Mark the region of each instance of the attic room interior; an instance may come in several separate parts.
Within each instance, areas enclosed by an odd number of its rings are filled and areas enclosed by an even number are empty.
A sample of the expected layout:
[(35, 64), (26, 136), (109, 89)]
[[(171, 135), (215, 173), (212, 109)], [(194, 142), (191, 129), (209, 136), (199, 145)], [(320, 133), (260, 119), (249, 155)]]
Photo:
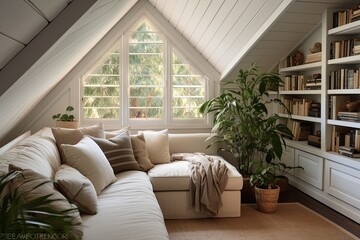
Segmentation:
[(43, 0), (0, 0), (0, 109), (4, 111), (0, 116), (0, 239), (316, 239), (360, 239), (360, 3), (353, 0)]

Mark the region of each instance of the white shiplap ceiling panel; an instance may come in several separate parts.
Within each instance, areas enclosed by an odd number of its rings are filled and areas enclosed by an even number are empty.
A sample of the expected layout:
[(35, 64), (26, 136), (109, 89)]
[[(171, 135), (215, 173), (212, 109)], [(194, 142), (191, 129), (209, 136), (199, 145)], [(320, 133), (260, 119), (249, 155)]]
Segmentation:
[(34, 10), (29, 4), (22, 0), (14, 0), (10, 1), (6, 0), (0, 0), (0, 33), (1, 33), (19, 42), (24, 44), (28, 44), (48, 23), (46, 19), (45, 19)]
[[(263, 19), (268, 19), (283, 0), (269, 0), (265, 2), (265, 4), (263, 0), (258, 2), (262, 3), (254, 6), (253, 11), (250, 15), (243, 14), (243, 18), (239, 19), (241, 23), (238, 29), (233, 29), (235, 30), (230, 32), (234, 34), (229, 38), (225, 38), (222, 44), (225, 46), (231, 46), (225, 51), (220, 52), (218, 49), (217, 51), (218, 55), (213, 54), (211, 58), (216, 59), (217, 62), (215, 64), (223, 73), (228, 65), (230, 60), (234, 59), (237, 55), (250, 39), (260, 28), (264, 23)], [(249, 19), (247, 25), (244, 25), (244, 19)], [(237, 35), (234, 33), (238, 33)], [(253, 13), (256, 12), (256, 14)]]
[(148, 0), (180, 33), (222, 74), (233, 66), (228, 66), (237, 61), (238, 54), (245, 44), (259, 29), (269, 18), (282, 2), (291, 2), (288, 0), (184, 0)]
[(201, 37), (204, 33), (208, 27), (208, 26), (212, 24), (212, 21), (221, 7), (224, 1), (225, 0), (219, 0), (215, 1), (212, 1), (208, 7), (207, 11), (204, 14), (199, 23), (196, 27), (189, 40), (195, 47)]
[(29, 2), (33, 4), (41, 13), (45, 15), (47, 20), (50, 21), (52, 21), (68, 4), (67, 0), (58, 0), (54, 1), (44, 0), (29, 0)]
[(4, 67), (19, 51), (24, 48), (24, 45), (5, 36), (1, 34), (0, 35), (0, 57), (1, 55), (0, 62), (0, 69)]

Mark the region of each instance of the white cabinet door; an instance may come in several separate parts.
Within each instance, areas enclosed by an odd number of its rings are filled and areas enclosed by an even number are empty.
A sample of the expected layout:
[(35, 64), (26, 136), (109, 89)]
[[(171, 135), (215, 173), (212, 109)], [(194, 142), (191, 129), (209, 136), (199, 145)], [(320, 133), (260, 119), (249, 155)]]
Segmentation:
[(297, 149), (295, 149), (295, 165), (304, 167), (304, 170), (300, 169), (296, 169), (295, 172), (295, 176), (300, 179), (322, 190), (323, 186), (323, 158), (317, 156)]
[(337, 163), (331, 161), (326, 159), (325, 162), (325, 167), (324, 188), (325, 192), (338, 198), (360, 209), (360, 170), (356, 169)]

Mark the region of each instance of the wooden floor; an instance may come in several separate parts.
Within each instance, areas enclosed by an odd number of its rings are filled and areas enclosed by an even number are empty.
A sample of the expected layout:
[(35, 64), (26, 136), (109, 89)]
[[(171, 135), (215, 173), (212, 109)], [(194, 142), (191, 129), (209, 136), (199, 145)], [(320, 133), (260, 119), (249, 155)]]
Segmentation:
[(350, 232), (356, 236), (360, 238), (360, 224), (357, 223), (334, 210), (326, 206), (318, 201), (295, 188), (290, 186), (290, 191), (282, 193), (281, 192), (279, 202), (298, 202), (322, 215)]

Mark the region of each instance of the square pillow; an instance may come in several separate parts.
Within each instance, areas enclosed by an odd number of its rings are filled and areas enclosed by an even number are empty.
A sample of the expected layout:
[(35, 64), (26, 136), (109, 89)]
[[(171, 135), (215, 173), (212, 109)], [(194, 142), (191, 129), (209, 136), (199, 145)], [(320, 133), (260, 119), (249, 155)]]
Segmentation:
[(164, 129), (166, 130), (158, 131), (143, 131), (144, 136), (146, 144), (146, 148), (149, 156), (150, 161), (154, 164), (170, 163), (169, 137), (168, 134), (168, 129)]
[(141, 170), (146, 171), (147, 171), (154, 167), (154, 164), (150, 161), (146, 148), (146, 144), (145, 140), (144, 135), (143, 133), (140, 133), (136, 135), (131, 135), (131, 142), (135, 158)]
[(134, 156), (133, 149), (131, 144), (130, 135), (128, 130), (124, 130), (114, 137), (107, 139), (91, 137), (98, 145), (104, 153), (115, 173), (123, 171), (134, 170), (140, 170), (139, 166)]
[(75, 203), (81, 212), (88, 214), (97, 214), (97, 196), (96, 191), (92, 183), (83, 175), (79, 171), (72, 167), (67, 165), (61, 165), (58, 171), (56, 172), (55, 177), (57, 188), (68, 200)]
[(61, 147), (61, 144), (69, 144), (73, 145), (78, 143), (83, 137), (84, 135), (88, 135), (101, 138), (105, 138), (105, 133), (104, 128), (102, 123), (100, 123), (93, 126), (87, 127), (83, 127), (76, 129), (72, 129), (55, 127), (51, 128), (58, 148), (61, 156), (62, 163), (66, 163), (66, 156), (65, 156)]
[[(48, 206), (53, 209), (60, 212), (63, 211), (68, 211), (68, 215), (72, 217), (73, 228), (68, 233), (70, 239), (81, 239), (83, 234), (83, 230), (82, 221), (79, 212), (76, 207), (68, 202), (68, 200), (59, 192), (55, 188), (53, 183), (50, 179), (45, 177), (40, 174), (33, 171), (34, 170), (26, 169), (24, 170), (15, 166), (11, 164), (9, 166), (9, 171), (18, 171), (21, 173), (15, 177), (10, 183), (9, 187), (11, 192), (17, 191), (19, 194), (23, 194), (25, 203), (28, 203), (36, 199), (47, 195), (51, 195), (48, 199), (53, 200)], [(71, 209), (71, 211), (67, 210)]]
[(61, 145), (67, 160), (67, 164), (78, 170), (82, 174), (90, 180), (94, 187), (98, 196), (102, 190), (110, 184), (117, 180), (112, 169), (106, 157), (103, 152), (100, 148), (90, 137), (84, 136), (80, 141), (80, 142), (74, 145), (66, 144)]
[(123, 132), (128, 131), (130, 132), (130, 127), (128, 126), (117, 130), (111, 131), (105, 131), (105, 138), (108, 139), (114, 137)]

